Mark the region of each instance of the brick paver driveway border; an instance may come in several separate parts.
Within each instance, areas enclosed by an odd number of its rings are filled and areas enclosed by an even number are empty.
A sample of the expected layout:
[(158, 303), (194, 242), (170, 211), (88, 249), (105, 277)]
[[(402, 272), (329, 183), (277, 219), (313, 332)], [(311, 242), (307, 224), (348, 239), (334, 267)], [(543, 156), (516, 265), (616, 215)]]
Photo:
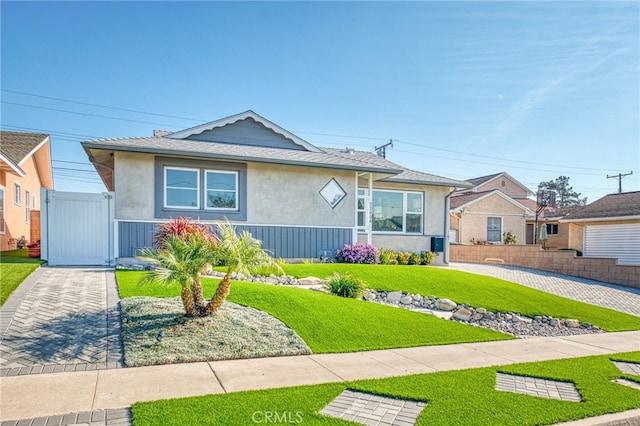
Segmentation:
[(490, 276), (523, 285), (560, 296), (587, 303), (608, 308), (640, 317), (640, 289), (628, 287), (582, 278), (558, 274), (545, 271), (506, 265), (463, 263), (451, 262), (449, 268), (466, 272)]
[(96, 370), (123, 367), (119, 298), (113, 269), (96, 267), (41, 267), (27, 278), (0, 309), (0, 377), (16, 375)]

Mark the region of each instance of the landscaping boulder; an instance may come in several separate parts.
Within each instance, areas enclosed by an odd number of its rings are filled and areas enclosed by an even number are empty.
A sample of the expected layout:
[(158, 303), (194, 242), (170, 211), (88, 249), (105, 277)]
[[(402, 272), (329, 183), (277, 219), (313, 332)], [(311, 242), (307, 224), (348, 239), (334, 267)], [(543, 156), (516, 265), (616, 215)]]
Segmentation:
[(395, 303), (397, 304), (403, 296), (403, 293), (400, 291), (396, 291), (392, 292), (389, 292), (387, 295), (387, 302), (390, 303)]
[(578, 320), (574, 319), (566, 319), (564, 322), (566, 327), (571, 328), (578, 328), (580, 327), (580, 323)]
[(446, 311), (453, 311), (457, 306), (457, 304), (449, 299), (443, 298), (436, 300), (435, 307), (438, 309)]
[(401, 303), (404, 305), (408, 305), (413, 303), (413, 298), (407, 294), (400, 299), (400, 303)]
[(453, 314), (453, 318), (463, 321), (469, 321), (471, 317), (472, 313), (469, 309), (463, 307), (459, 309)]
[(298, 282), (299, 285), (321, 285), (325, 282), (319, 278), (310, 276), (311, 277), (307, 277), (299, 279)]

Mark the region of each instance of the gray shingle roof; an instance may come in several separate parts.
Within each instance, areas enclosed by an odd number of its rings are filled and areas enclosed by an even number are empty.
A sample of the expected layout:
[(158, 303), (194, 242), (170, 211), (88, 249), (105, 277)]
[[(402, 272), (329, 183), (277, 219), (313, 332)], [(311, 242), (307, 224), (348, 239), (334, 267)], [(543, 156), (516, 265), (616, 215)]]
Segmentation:
[(4, 131), (0, 131), (0, 152), (15, 164), (18, 165), (40, 144), (49, 136), (46, 134), (28, 133)]
[(158, 132), (152, 137), (146, 137), (92, 140), (83, 142), (83, 146), (87, 152), (91, 150), (124, 151), (221, 159), (237, 161), (248, 161), (350, 170), (383, 174), (383, 181), (401, 183), (446, 186), (457, 186), (461, 188), (469, 188), (473, 186), (465, 182), (408, 169), (371, 153), (362, 151), (315, 147), (300, 139), (296, 139), (300, 145), (308, 149), (304, 150), (282, 149), (271, 147), (185, 139), (192, 133), (226, 125), (248, 117), (258, 120), (268, 128), (288, 137), (298, 138), (250, 110), (237, 115), (182, 131), (169, 134)]
[(574, 209), (564, 218), (568, 220), (583, 219), (590, 219), (613, 218), (629, 216), (640, 216), (640, 191), (610, 194), (603, 197), (586, 206)]
[(175, 139), (163, 137), (144, 137), (140, 138), (105, 139), (86, 141), (82, 143), (85, 149), (108, 149), (126, 151), (155, 153), (169, 155), (182, 155), (223, 159), (309, 166), (395, 174), (402, 172), (402, 168), (390, 162), (384, 163), (367, 161), (360, 155), (340, 155), (333, 150), (329, 149), (318, 152), (287, 150), (274, 148), (189, 140)]
[(466, 181), (470, 183), (474, 186), (478, 186), (484, 183), (489, 181), (494, 178), (504, 173), (505, 172), (499, 172), (501, 173), (497, 173), (490, 175), (469, 179)]

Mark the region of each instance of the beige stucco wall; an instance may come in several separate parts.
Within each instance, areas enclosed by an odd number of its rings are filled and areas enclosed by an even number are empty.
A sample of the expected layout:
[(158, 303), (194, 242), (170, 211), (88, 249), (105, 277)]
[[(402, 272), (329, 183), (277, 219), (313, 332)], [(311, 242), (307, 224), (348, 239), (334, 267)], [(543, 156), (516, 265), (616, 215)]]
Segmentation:
[[(23, 177), (9, 173), (0, 172), (0, 184), (5, 190), (4, 200), (5, 214), (5, 230), (4, 234), (0, 234), (0, 250), (6, 250), (16, 247), (11, 247), (9, 243), (11, 239), (20, 239), (23, 235), (29, 243), (31, 232), (31, 224), (27, 222), (26, 217), (25, 194), (28, 190), (30, 194), (30, 210), (35, 211), (40, 210), (41, 201), (40, 198), (40, 192), (41, 184), (35, 162), (33, 157), (31, 157), (19, 167), (27, 174)], [(15, 204), (15, 183), (20, 184), (21, 200), (20, 205)]]
[[(346, 227), (355, 227), (355, 172), (317, 168), (257, 163), (249, 163), (247, 167), (247, 201), (248, 207), (247, 222), (253, 224)], [(347, 194), (347, 195), (333, 210), (322, 197), (319, 192), (333, 177)]]
[(115, 220), (154, 220), (154, 155), (146, 154), (120, 152), (114, 152), (114, 180), (115, 202)]
[(502, 234), (509, 231), (515, 235), (517, 239), (517, 244), (526, 244), (526, 221), (524, 215), (525, 211), (511, 202), (496, 194), (494, 194), (486, 198), (471, 204), (467, 207), (464, 213), (450, 216), (451, 222), (456, 224), (457, 228), (452, 228), (457, 230), (458, 238), (458, 242), (463, 243), (468, 243), (472, 238), (486, 240), (487, 238), (487, 217), (498, 217), (502, 218)]
[[(313, 226), (353, 227), (355, 222), (355, 172), (316, 168), (251, 163), (247, 165), (247, 219), (245, 223), (263, 225), (288, 225)], [(155, 220), (154, 202), (155, 156), (148, 154), (115, 152), (115, 219), (120, 220)], [(348, 194), (335, 209), (331, 208), (318, 193), (331, 178), (335, 179)]]
[(501, 176), (489, 182), (478, 187), (478, 191), (489, 191), (497, 189), (513, 198), (527, 198), (527, 191), (523, 190), (521, 186), (517, 185), (514, 181), (509, 178), (505, 176)]

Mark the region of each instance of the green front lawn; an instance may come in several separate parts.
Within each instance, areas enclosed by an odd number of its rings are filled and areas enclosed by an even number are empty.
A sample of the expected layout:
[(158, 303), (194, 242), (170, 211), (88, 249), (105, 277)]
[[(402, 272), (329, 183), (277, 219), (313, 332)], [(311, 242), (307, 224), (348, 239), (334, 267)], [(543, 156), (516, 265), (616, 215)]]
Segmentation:
[[(132, 408), (134, 426), (161, 425), (229, 425), (252, 424), (256, 421), (264, 421), (265, 413), (275, 413), (293, 423), (320, 425), (346, 425), (351, 423), (318, 414), (320, 410), (347, 388), (392, 397), (424, 401), (428, 403), (418, 419), (418, 425), (546, 425), (628, 410), (640, 407), (640, 391), (613, 383), (612, 379), (622, 377), (640, 382), (640, 377), (623, 374), (612, 364), (611, 359), (640, 362), (640, 352), (633, 353), (599, 356), (426, 374), (393, 378), (233, 393), (141, 403), (134, 404)], [(495, 390), (496, 372), (538, 377), (573, 382), (583, 397), (583, 402), (570, 402), (499, 391)]]
[(286, 273), (298, 277), (314, 276), (324, 278), (335, 271), (348, 272), (365, 280), (370, 288), (377, 290), (397, 290), (429, 296), (446, 297), (458, 303), (465, 303), (475, 307), (482, 307), (495, 312), (516, 312), (526, 316), (547, 315), (559, 318), (571, 318), (590, 323), (608, 331), (640, 330), (640, 317), (630, 315), (553, 295), (521, 285), (491, 277), (434, 267), (387, 265), (319, 264), (292, 264), (283, 266)]
[[(348, 299), (312, 291), (289, 287), (240, 282), (234, 282), (228, 300), (232, 302), (262, 310), (277, 318), (293, 330), (304, 340), (314, 353), (347, 352), (404, 347), (511, 339), (510, 336), (487, 329), (465, 325), (414, 312), (353, 299)], [(179, 295), (179, 286), (137, 285), (144, 272), (116, 271), (121, 297), (138, 296), (166, 297)], [(217, 280), (204, 279), (204, 296), (209, 298), (217, 286)]]
[(25, 249), (0, 252), (0, 280), (2, 284), (0, 286), (0, 306), (2, 306), (17, 287), (34, 271), (44, 262), (40, 259), (29, 258)]

